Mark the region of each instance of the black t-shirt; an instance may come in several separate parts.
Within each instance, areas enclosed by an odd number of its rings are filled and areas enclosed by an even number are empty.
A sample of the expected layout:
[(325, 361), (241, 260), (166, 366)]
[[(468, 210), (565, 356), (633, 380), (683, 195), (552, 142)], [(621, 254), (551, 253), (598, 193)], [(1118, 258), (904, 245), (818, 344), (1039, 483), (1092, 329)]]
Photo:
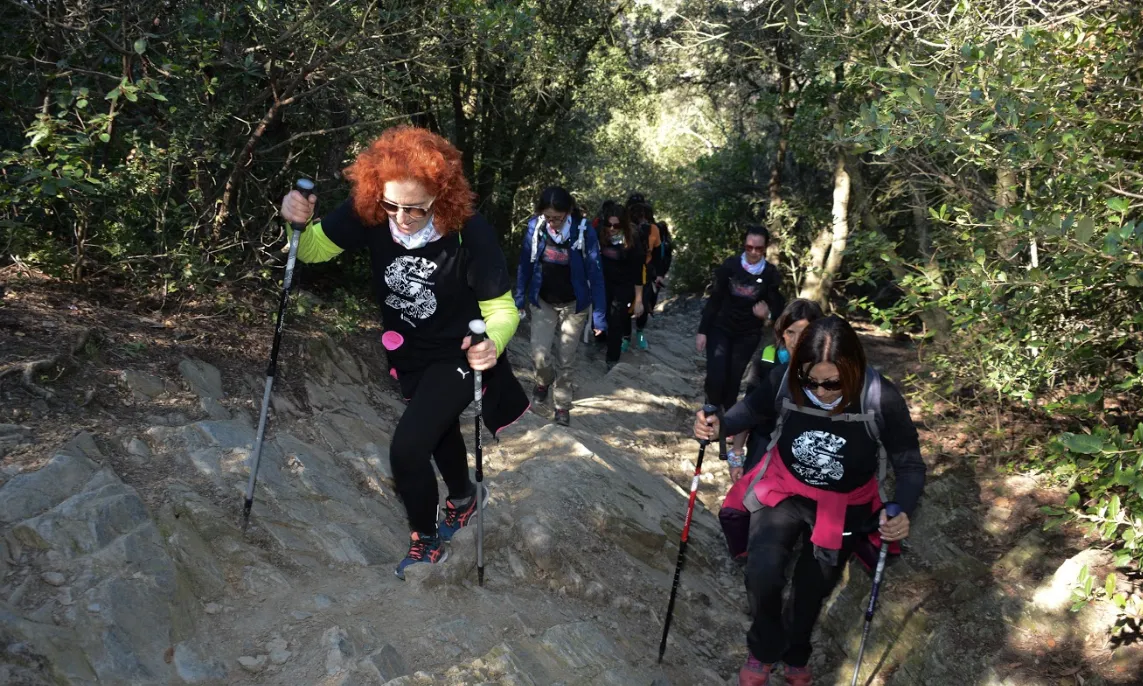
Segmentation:
[(736, 256), (728, 259), (715, 270), (712, 293), (704, 309), (698, 333), (707, 333), (711, 327), (716, 327), (732, 335), (760, 334), (767, 323), (753, 315), (753, 307), (759, 302), (765, 301), (769, 305), (771, 321), (777, 318), (785, 306), (785, 301), (779, 291), (781, 277), (777, 268), (767, 263), (760, 275), (753, 275), (741, 266), (741, 256)]
[(321, 226), (327, 237), (344, 250), (369, 249), (374, 290), (380, 306), (384, 329), (401, 334), (405, 342), (389, 354), (389, 362), (399, 373), (419, 371), (440, 360), (463, 360), (466, 354), (460, 349), (470, 321), (481, 317), (479, 302), (503, 296), (511, 288), (507, 266), (493, 227), (479, 215), (469, 218), (459, 233), (452, 233), (415, 250), (408, 250), (393, 240), (388, 225), (365, 227), (354, 211), (351, 202), (347, 201), (321, 220)]
[[(544, 249), (540, 257), (542, 270), (539, 297), (546, 302), (556, 305), (562, 305), (576, 300), (575, 292), (572, 284), (570, 262), (573, 239), (558, 245), (548, 234)], [(542, 230), (541, 226), (535, 230)]]
[(617, 293), (621, 290), (628, 291), (635, 286), (643, 284), (643, 271), (645, 252), (638, 247), (626, 247), (622, 244), (614, 245), (605, 239), (601, 241), (600, 257), (606, 291), (610, 294)]
[[(777, 446), (782, 460), (791, 473), (801, 482), (824, 490), (848, 493), (864, 485), (876, 475), (878, 464), (877, 443), (869, 436), (865, 423), (858, 421), (835, 421), (831, 418), (814, 416), (791, 410), (784, 422)], [(853, 413), (860, 413), (860, 406), (852, 408)]]

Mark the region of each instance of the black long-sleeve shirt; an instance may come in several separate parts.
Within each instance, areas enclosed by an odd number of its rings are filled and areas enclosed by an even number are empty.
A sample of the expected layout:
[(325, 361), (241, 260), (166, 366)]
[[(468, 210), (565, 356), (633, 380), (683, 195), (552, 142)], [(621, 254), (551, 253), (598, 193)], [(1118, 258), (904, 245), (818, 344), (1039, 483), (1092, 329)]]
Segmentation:
[(777, 268), (767, 263), (760, 275), (753, 275), (741, 266), (741, 255), (728, 259), (715, 269), (712, 292), (704, 308), (697, 333), (706, 335), (712, 327), (716, 327), (734, 336), (753, 335), (760, 334), (767, 323), (754, 315), (753, 308), (758, 302), (766, 302), (770, 310), (770, 321), (775, 320), (785, 307), (785, 300), (779, 290), (781, 275)]
[[(896, 479), (895, 500), (907, 514), (911, 515), (923, 491), (927, 470), (921, 455), (917, 431), (913, 423), (904, 397), (892, 382), (881, 377), (880, 439), (885, 448)], [(767, 435), (772, 432), (779, 415), (779, 391), (787, 366), (780, 365), (775, 367), (761, 385), (726, 412), (722, 422), (724, 435), (735, 435), (747, 430), (762, 432)], [(846, 411), (860, 413), (860, 399), (856, 399)], [(876, 460), (876, 454), (870, 458)]]

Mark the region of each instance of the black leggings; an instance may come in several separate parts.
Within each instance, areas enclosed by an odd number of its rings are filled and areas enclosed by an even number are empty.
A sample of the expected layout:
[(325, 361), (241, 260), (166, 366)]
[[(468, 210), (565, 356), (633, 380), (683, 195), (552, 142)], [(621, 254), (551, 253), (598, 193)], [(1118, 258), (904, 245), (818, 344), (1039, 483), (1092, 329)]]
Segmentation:
[(474, 397), (473, 373), (465, 362), (454, 362), (437, 362), (421, 372), (400, 377), (403, 394), (411, 398), (395, 429), (390, 447), (390, 460), (397, 491), (405, 506), (411, 530), (426, 534), (436, 534), (439, 498), (436, 478), (430, 459), (434, 461), (448, 489), (448, 498), (455, 500), (475, 494), (475, 487), (469, 477), (466, 449), (458, 417)]
[(743, 375), (758, 347), (761, 338), (760, 334), (748, 334), (733, 337), (728, 333), (718, 328), (711, 328), (707, 336), (707, 365), (705, 387), (707, 402), (718, 406), (727, 411), (736, 404)]
[[(845, 537), (837, 565), (828, 565), (815, 557), (813, 544), (809, 541), (816, 512), (816, 502), (804, 497), (790, 496), (774, 507), (764, 507), (751, 514), (746, 575), (747, 589), (752, 602), (754, 619), (747, 635), (747, 641), (751, 654), (762, 663), (785, 662), (788, 666), (802, 667), (807, 664), (812, 651), (810, 638), (823, 603), (839, 581), (851, 552), (850, 547), (856, 536)], [(800, 539), (802, 546), (794, 571), (792, 593), (784, 613), (782, 599), (789, 557)], [(869, 518), (869, 505), (847, 508), (847, 530), (853, 530)]]
[(636, 326), (639, 331), (644, 330), (648, 322), (649, 318), (657, 303), (657, 293), (652, 281), (643, 286), (643, 300), (644, 312), (636, 321)]
[(618, 287), (610, 295), (607, 314), (607, 320), (608, 328), (606, 361), (615, 362), (620, 359), (623, 338), (629, 338), (631, 334), (631, 313), (630, 309), (634, 298), (634, 286)]

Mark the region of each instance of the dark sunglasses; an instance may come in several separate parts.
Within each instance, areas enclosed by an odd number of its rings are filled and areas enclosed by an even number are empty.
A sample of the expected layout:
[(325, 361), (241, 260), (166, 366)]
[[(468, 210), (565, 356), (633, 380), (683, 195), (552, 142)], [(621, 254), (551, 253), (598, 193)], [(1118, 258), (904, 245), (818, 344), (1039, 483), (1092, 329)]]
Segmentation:
[(805, 376), (801, 376), (801, 383), (804, 388), (814, 391), (819, 389), (832, 392), (842, 390), (842, 384), (840, 379), (821, 381), (816, 381)]
[(414, 219), (422, 219), (430, 213), (432, 206), (431, 202), (428, 207), (409, 206), (396, 204), (382, 198), (378, 201), (383, 210), (388, 214), (395, 216), (402, 210), (410, 217)]
[(620, 225), (620, 221), (612, 222), (609, 221), (608, 224), (611, 227), (619, 227)]
[(767, 250), (765, 246), (755, 246), (745, 245), (743, 249), (747, 252), (755, 253), (763, 253)]

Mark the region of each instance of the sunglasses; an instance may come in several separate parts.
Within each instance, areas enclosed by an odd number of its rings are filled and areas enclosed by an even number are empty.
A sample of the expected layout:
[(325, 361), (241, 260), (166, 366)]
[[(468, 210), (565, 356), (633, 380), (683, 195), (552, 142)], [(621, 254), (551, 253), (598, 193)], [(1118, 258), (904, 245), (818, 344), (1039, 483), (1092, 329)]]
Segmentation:
[(397, 204), (382, 198), (378, 201), (383, 210), (388, 214), (395, 216), (402, 210), (412, 219), (423, 219), (430, 213), (433, 202), (429, 203), (428, 207), (410, 206)]
[(745, 245), (743, 249), (747, 252), (756, 253), (763, 253), (767, 250), (765, 246), (757, 246)]
[(802, 375), (801, 380), (802, 386), (808, 390), (815, 391), (819, 389), (830, 392), (842, 390), (842, 384), (840, 379), (821, 381), (817, 381)]
[(618, 227), (620, 226), (620, 222), (616, 221), (617, 222), (608, 222), (609, 227)]

